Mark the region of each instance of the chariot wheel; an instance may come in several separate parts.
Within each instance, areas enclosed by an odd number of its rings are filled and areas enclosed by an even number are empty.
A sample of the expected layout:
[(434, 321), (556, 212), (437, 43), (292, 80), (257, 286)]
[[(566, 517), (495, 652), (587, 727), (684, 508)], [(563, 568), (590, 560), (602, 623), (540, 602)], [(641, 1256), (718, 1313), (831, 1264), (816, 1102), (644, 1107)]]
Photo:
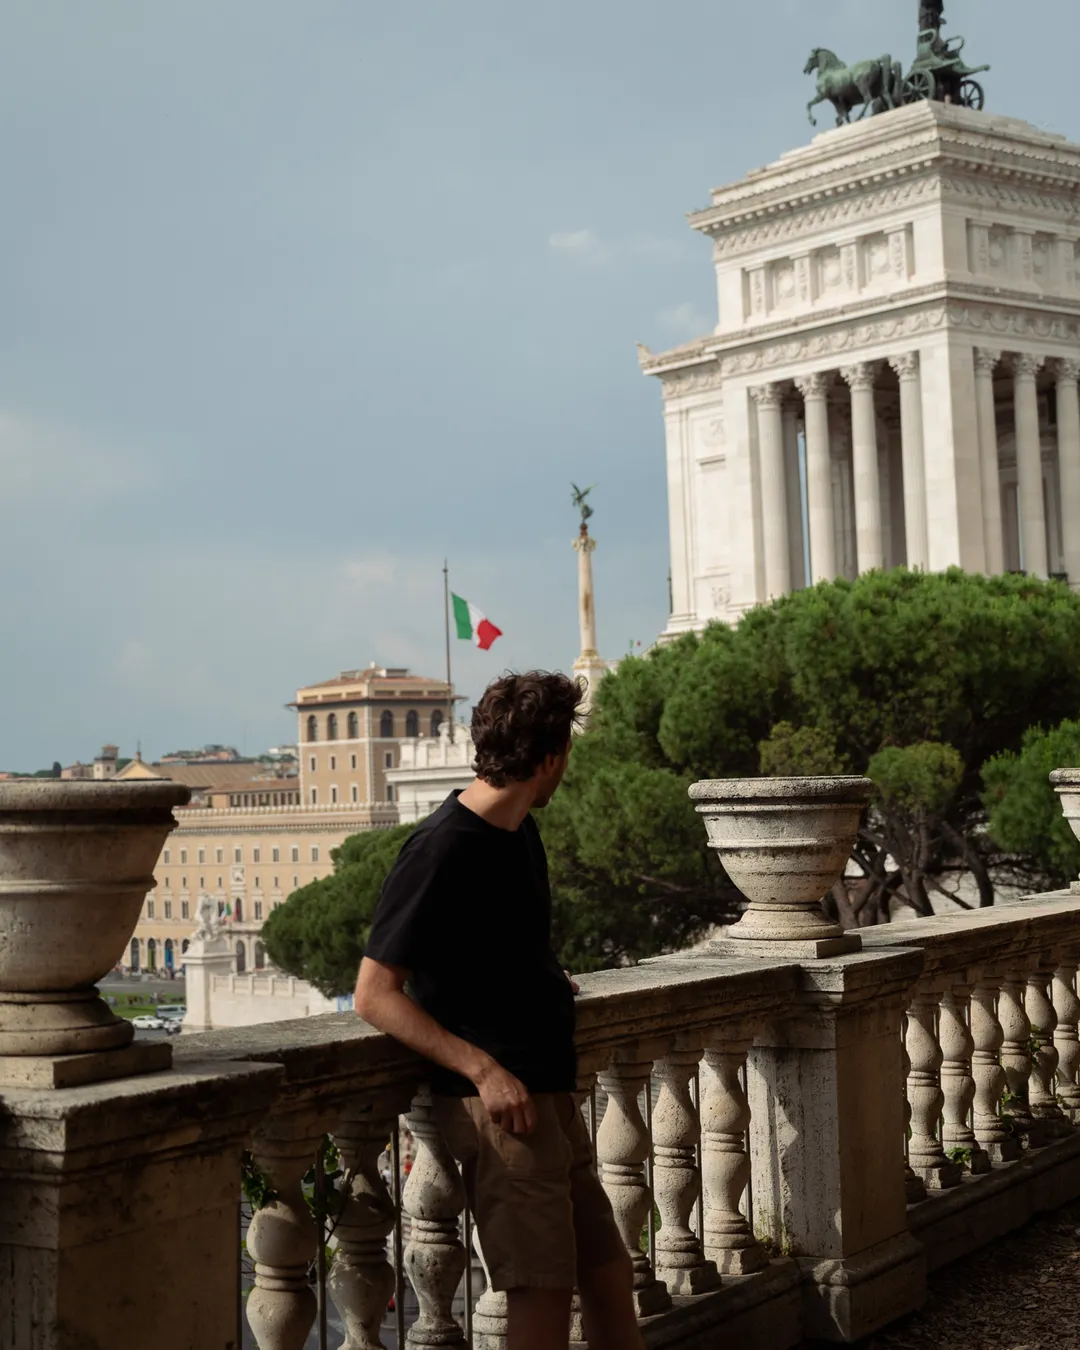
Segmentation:
[(908, 104), (923, 100), (932, 100), (936, 92), (936, 82), (932, 73), (927, 70), (917, 70), (912, 72), (905, 82), (904, 91), (904, 102)]
[(959, 101), (962, 106), (982, 111), (985, 104), (985, 93), (980, 83), (968, 77), (961, 82), (959, 92)]

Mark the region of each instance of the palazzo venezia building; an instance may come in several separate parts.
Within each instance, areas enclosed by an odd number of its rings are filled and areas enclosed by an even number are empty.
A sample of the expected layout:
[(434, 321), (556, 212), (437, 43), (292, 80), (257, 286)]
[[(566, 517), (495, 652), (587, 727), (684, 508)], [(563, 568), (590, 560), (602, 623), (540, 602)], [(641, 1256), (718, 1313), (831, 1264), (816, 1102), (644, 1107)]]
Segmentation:
[(155, 868), (156, 889), (147, 896), (126, 963), (136, 969), (178, 970), (197, 922), (200, 897), (210, 895), (226, 918), (238, 973), (263, 968), (267, 961), (258, 935), (265, 917), (295, 890), (332, 872), (331, 852), (353, 833), (398, 824), (400, 776), (394, 773), (419, 739), (437, 735), (453, 704), (446, 684), (411, 674), (407, 669), (372, 666), (344, 672), (334, 679), (300, 689), (290, 707), (297, 712), (299, 772), (294, 778), (257, 777), (258, 764), (146, 764), (137, 758), (116, 774), (116, 778), (169, 778), (192, 787), (192, 804), (175, 812), (178, 822)]
[(719, 188), (690, 224), (713, 241), (720, 318), (713, 333), (665, 354), (641, 351), (642, 368), (661, 381), (666, 429), (672, 592), (669, 636), (717, 620), (734, 622), (751, 606), (808, 584), (895, 565), (1058, 576), (1080, 586), (1080, 146), (1016, 120), (936, 102), (920, 102), (825, 134), (731, 186)]

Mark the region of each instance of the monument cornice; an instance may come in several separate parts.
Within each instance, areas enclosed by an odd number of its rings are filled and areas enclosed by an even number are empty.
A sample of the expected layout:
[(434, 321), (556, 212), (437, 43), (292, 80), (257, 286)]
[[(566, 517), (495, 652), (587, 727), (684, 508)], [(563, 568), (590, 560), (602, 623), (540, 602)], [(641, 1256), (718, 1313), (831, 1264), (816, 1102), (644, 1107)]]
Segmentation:
[(646, 373), (660, 376), (666, 401), (717, 389), (730, 379), (818, 359), (873, 359), (862, 354), (899, 339), (913, 338), (947, 328), (988, 336), (1008, 350), (1010, 338), (1024, 345), (1034, 342), (1049, 343), (1048, 356), (1065, 355), (1055, 348), (1059, 343), (1073, 351), (1080, 345), (1080, 300), (1043, 306), (1027, 295), (998, 294), (991, 300), (972, 287), (952, 285), (928, 288), (883, 313), (879, 302), (867, 305), (865, 315), (852, 314), (851, 307), (819, 317), (812, 330), (795, 320), (758, 334), (748, 342), (745, 337), (704, 339), (692, 362), (673, 363), (674, 352), (653, 358)]
[[(975, 126), (932, 123), (913, 127), (904, 109), (906, 135), (883, 135), (870, 123), (846, 154), (817, 154), (818, 142), (713, 193), (712, 205), (689, 216), (691, 226), (713, 238), (716, 257), (726, 257), (771, 242), (811, 234), (837, 224), (872, 217), (893, 206), (938, 198), (968, 200), (1010, 208), (1036, 209), (1080, 223), (1080, 148), (1049, 137), (1022, 123), (987, 117), (987, 128), (981, 126), (984, 115), (952, 110), (979, 119)], [(891, 114), (873, 121), (888, 124)], [(999, 128), (1015, 128), (1011, 136)]]

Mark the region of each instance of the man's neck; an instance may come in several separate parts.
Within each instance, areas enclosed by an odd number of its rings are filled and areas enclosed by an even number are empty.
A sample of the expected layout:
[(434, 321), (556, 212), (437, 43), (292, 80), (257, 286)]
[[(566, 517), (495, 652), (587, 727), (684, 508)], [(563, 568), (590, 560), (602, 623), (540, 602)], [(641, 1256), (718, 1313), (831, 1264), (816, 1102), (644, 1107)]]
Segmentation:
[(460, 803), (493, 826), (514, 833), (528, 814), (535, 801), (535, 786), (530, 782), (517, 782), (498, 788), (477, 777), (457, 798)]

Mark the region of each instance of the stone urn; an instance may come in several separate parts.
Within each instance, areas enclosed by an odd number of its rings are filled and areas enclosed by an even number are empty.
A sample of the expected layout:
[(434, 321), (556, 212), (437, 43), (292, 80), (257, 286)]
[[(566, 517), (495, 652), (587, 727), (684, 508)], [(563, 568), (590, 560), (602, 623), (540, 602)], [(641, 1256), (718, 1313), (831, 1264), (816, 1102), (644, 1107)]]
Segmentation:
[[(0, 782), (0, 1081), (36, 1083), (23, 1057), (87, 1056), (94, 1052), (115, 1052), (133, 1042), (132, 1024), (113, 1013), (94, 987), (124, 956), (146, 896), (154, 887), (153, 871), (165, 839), (176, 824), (172, 809), (189, 801), (189, 789), (171, 782), (65, 782), (49, 780)], [(163, 1050), (169, 1047), (148, 1045), (147, 1050)]]
[[(1063, 813), (1074, 833), (1080, 839), (1080, 768), (1061, 768), (1050, 773), (1050, 781), (1059, 795)], [(1075, 893), (1080, 893), (1080, 881), (1074, 880), (1070, 889)]]
[(820, 901), (843, 874), (857, 835), (860, 818), (874, 790), (870, 780), (863, 777), (795, 777), (701, 781), (688, 790), (705, 822), (710, 846), (717, 851), (730, 878), (750, 902), (747, 909), (719, 946), (727, 954), (790, 955), (798, 957), (828, 956), (861, 949), (861, 939), (825, 917)]

